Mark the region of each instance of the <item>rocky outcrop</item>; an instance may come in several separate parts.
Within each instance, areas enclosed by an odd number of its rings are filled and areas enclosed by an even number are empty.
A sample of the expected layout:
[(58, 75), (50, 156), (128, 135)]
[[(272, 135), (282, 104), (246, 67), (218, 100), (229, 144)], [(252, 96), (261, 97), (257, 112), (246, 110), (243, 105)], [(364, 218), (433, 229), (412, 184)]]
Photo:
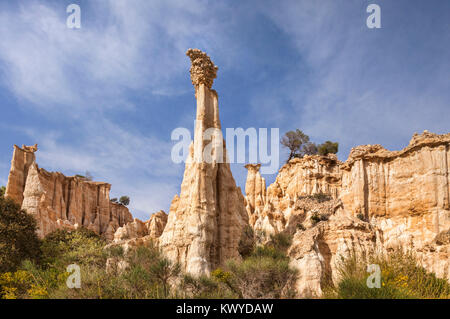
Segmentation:
[(226, 162), (226, 151), (222, 135), (218, 107), (218, 94), (210, 88), (215, 77), (217, 69), (206, 54), (198, 50), (189, 49), (187, 53), (191, 60), (191, 79), (196, 91), (197, 109), (194, 140), (190, 147), (190, 151), (186, 165), (181, 188), (180, 197), (176, 196), (172, 202), (166, 226), (163, 233), (159, 239), (159, 246), (170, 259), (180, 263), (183, 270), (195, 275), (207, 274), (230, 258), (239, 258), (238, 247), (243, 230), (248, 223), (248, 218), (241, 189), (237, 187), (229, 166)]
[(36, 218), (38, 229), (38, 235), (42, 237), (57, 229), (75, 229), (79, 227), (87, 228), (105, 236), (108, 240), (112, 240), (117, 228), (132, 220), (132, 216), (125, 206), (110, 202), (109, 195), (111, 185), (107, 183), (90, 181), (80, 177), (67, 177), (58, 172), (49, 172), (37, 166), (34, 154), (38, 146), (20, 148), (15, 146), (8, 183), (6, 195), (15, 201)]
[[(426, 131), (422, 134), (415, 134), (407, 147), (400, 151), (388, 151), (380, 145), (366, 145), (353, 148), (346, 163), (339, 162), (335, 156), (306, 156), (301, 159), (292, 160), (281, 168), (275, 182), (269, 186), (264, 198), (264, 190), (254, 188), (256, 175), (254, 165), (249, 168), (246, 192), (247, 207), (251, 223), (255, 230), (267, 233), (296, 232), (296, 227), (305, 228), (306, 232), (298, 231), (295, 236), (290, 256), (302, 275), (297, 288), (305, 294), (320, 294), (320, 282), (326, 266), (333, 273), (334, 266), (327, 266), (326, 260), (320, 248), (323, 243), (323, 238), (347, 238), (346, 247), (350, 245), (347, 241), (352, 240), (354, 246), (363, 247), (366, 241), (370, 247), (376, 237), (377, 249), (388, 250), (398, 247), (414, 251), (426, 269), (435, 272), (438, 277), (450, 279), (450, 243), (440, 238), (445, 238), (450, 229), (450, 213), (449, 200), (450, 134), (438, 135)], [(328, 211), (329, 221), (323, 221), (318, 228), (310, 224), (311, 216)], [(337, 244), (332, 244), (326, 239), (327, 244), (330, 248), (331, 259), (336, 258), (336, 253), (346, 251)], [(320, 205), (314, 200), (314, 194), (327, 194), (330, 198)], [(258, 195), (265, 201), (253, 206)], [(330, 207), (324, 210), (324, 203)], [(362, 220), (369, 222), (362, 224)]]
[(26, 180), (30, 166), (35, 162), (35, 154), (34, 154), (37, 150), (37, 143), (33, 146), (27, 146), (23, 145), (21, 148), (16, 145), (14, 145), (13, 157), (11, 163), (11, 167), (8, 179), (5, 196), (10, 198), (18, 203), (22, 203), (23, 199), (23, 194), (25, 187)]
[(450, 134), (438, 135), (426, 131), (422, 134), (415, 134), (406, 148), (400, 151), (389, 151), (378, 145), (372, 145), (360, 146), (352, 149), (349, 158), (342, 167), (342, 184), (341, 197), (345, 210), (355, 215), (361, 214), (382, 231), (386, 249), (398, 246), (408, 248), (417, 253), (427, 268), (433, 271), (440, 277), (450, 279), (450, 245), (434, 240), (441, 234), (450, 231), (450, 206), (449, 202), (450, 182), (449, 172), (450, 162)]
[(281, 168), (274, 183), (269, 186), (266, 192), (265, 185), (265, 181), (261, 176), (259, 172), (260, 165), (250, 164), (245, 166), (248, 170), (246, 189), (247, 210), (250, 218), (250, 223), (254, 230), (262, 234), (266, 237), (272, 234), (284, 231), (285, 228), (292, 224), (294, 220), (298, 219), (298, 215), (303, 215), (303, 210), (296, 206), (298, 198), (318, 194), (329, 194), (336, 199), (339, 195), (341, 179), (340, 174), (340, 163), (334, 153), (328, 156), (316, 156), (318, 155), (306, 156), (303, 159), (295, 158)]
[(167, 223), (167, 215), (164, 211), (160, 211), (153, 214), (148, 221), (144, 222), (136, 218), (132, 222), (128, 223), (121, 227), (117, 229), (114, 235), (114, 242), (119, 243), (131, 239), (139, 238), (149, 236), (148, 238), (155, 240), (160, 237)]

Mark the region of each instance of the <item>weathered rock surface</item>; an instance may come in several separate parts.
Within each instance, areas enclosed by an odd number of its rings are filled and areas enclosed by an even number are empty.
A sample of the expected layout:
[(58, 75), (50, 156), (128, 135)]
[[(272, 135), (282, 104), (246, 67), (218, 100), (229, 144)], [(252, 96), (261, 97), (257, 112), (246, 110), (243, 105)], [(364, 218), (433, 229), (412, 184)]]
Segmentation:
[(114, 242), (118, 243), (126, 240), (144, 237), (149, 236), (149, 238), (156, 239), (160, 237), (167, 223), (167, 215), (164, 211), (160, 211), (150, 216), (149, 221), (144, 222), (136, 218), (132, 221), (117, 229), (114, 235)]
[(110, 202), (109, 195), (111, 185), (103, 182), (93, 182), (77, 177), (67, 177), (57, 172), (50, 173), (36, 165), (34, 153), (37, 149), (37, 145), (33, 147), (26, 147), (20, 148), (15, 146), (7, 188), (6, 196), (11, 198), (36, 218), (38, 226), (38, 235), (42, 237), (57, 229), (75, 229), (79, 227), (85, 227), (105, 236), (108, 240), (112, 240), (117, 228), (132, 220), (132, 216), (125, 206)]
[[(281, 168), (275, 182), (265, 192), (256, 186), (255, 180), (263, 178), (255, 172), (256, 166), (249, 167), (246, 191), (247, 210), (249, 214), (251, 224), (255, 230), (268, 234), (282, 232), (293, 233), (299, 225), (307, 230), (303, 234), (300, 230), (294, 237), (291, 257), (302, 275), (298, 287), (304, 295), (313, 294), (320, 295), (319, 283), (318, 279), (325, 270), (324, 257), (319, 248), (323, 243), (322, 237), (330, 238), (337, 236), (353, 241), (353, 245), (360, 247), (372, 245), (373, 238), (377, 238), (378, 248), (386, 250), (396, 247), (413, 250), (425, 267), (440, 277), (450, 279), (450, 244), (444, 239), (450, 228), (449, 185), (450, 149), (450, 134), (438, 135), (426, 131), (422, 134), (415, 134), (407, 147), (400, 151), (389, 151), (378, 145), (366, 145), (353, 148), (346, 163), (339, 162), (335, 156), (306, 156), (301, 159), (292, 160)], [(313, 213), (324, 212), (324, 208), (315, 202), (308, 203), (308, 196), (321, 193), (329, 194), (333, 200), (327, 201), (329, 221), (322, 221), (317, 229), (309, 221)], [(327, 241), (333, 260), (337, 253), (346, 250), (335, 244), (331, 244)], [(367, 228), (362, 231), (360, 218), (369, 221)], [(341, 216), (340, 224), (336, 224), (337, 215)], [(334, 266), (327, 266), (333, 274)], [(256, 198), (263, 199), (256, 204)], [(300, 254), (293, 251), (306, 251)]]
[(300, 297), (320, 297), (323, 291), (323, 287), (329, 282), (338, 283), (338, 268), (341, 256), (346, 256), (353, 251), (360, 252), (375, 252), (381, 243), (375, 228), (368, 223), (361, 221), (341, 211), (335, 215), (332, 215), (328, 221), (323, 221), (312, 227), (304, 231), (300, 230), (294, 235), (293, 242), (288, 252), (291, 261), (291, 265), (298, 270), (298, 278), (296, 284), (296, 288), (297, 292)]
[(304, 209), (296, 207), (298, 198), (321, 193), (329, 194), (334, 198), (338, 198), (340, 187), (340, 163), (334, 153), (327, 156), (306, 156), (301, 159), (295, 158), (281, 168), (274, 183), (269, 186), (266, 192), (265, 185), (265, 180), (261, 176), (259, 172), (259, 165), (252, 164), (246, 165), (248, 172), (246, 187), (246, 191), (247, 211), (249, 215), (251, 225), (255, 231), (262, 233), (266, 236), (276, 233), (284, 231), (287, 226), (293, 223), (299, 214), (303, 214)]
[(237, 187), (229, 166), (226, 162), (226, 151), (220, 125), (217, 93), (210, 88), (215, 77), (217, 69), (206, 54), (190, 49), (187, 53), (191, 60), (191, 78), (196, 90), (197, 110), (194, 139), (186, 165), (180, 195), (174, 198), (169, 212), (168, 221), (163, 233), (159, 239), (159, 246), (170, 260), (178, 262), (182, 265), (183, 270), (195, 275), (207, 274), (230, 258), (239, 258), (238, 247), (240, 238), (244, 228), (248, 223), (248, 218), (241, 189)]

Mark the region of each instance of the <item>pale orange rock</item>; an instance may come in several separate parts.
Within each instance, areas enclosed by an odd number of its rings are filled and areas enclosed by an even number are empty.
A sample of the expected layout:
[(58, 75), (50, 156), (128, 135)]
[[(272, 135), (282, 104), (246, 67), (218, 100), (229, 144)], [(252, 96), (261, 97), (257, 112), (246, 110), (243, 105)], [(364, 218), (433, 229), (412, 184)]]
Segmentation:
[[(292, 160), (281, 168), (275, 182), (267, 188), (263, 207), (251, 206), (257, 194), (265, 194), (261, 189), (255, 190), (255, 169), (253, 165), (249, 170), (247, 182), (249, 186), (246, 192), (247, 207), (250, 217), (250, 221), (255, 230), (270, 234), (282, 232), (292, 233), (300, 223), (310, 234), (317, 231), (310, 221), (312, 214), (325, 210), (316, 203), (307, 204), (307, 196), (322, 193), (328, 194), (333, 200), (328, 202), (328, 216), (337, 216), (337, 211), (346, 221), (346, 226), (339, 228), (330, 221), (328, 232), (332, 237), (334, 231), (345, 237), (347, 231), (356, 246), (365, 246), (364, 239), (368, 233), (359, 231), (358, 217), (368, 220), (372, 232), (369, 237), (377, 235), (377, 249), (386, 250), (398, 247), (414, 251), (426, 269), (435, 272), (438, 277), (450, 279), (450, 244), (438, 239), (450, 231), (449, 185), (450, 149), (450, 134), (438, 135), (426, 131), (421, 134), (415, 134), (407, 147), (400, 151), (388, 151), (380, 145), (364, 145), (353, 148), (347, 161), (343, 163), (338, 161), (335, 156), (306, 156), (301, 159)], [(310, 289), (300, 284), (299, 289), (306, 295), (312, 292), (316, 294), (320, 293), (320, 282), (313, 283), (313, 268), (318, 273), (323, 273), (324, 269), (317, 252), (310, 251), (311, 255), (305, 254), (305, 258), (297, 258), (298, 262), (293, 263), (299, 269), (312, 269), (304, 274), (308, 279)], [(304, 245), (306, 239), (298, 234), (294, 238), (294, 246), (298, 247)], [(335, 253), (331, 248), (333, 259)], [(329, 222), (323, 222), (326, 226)]]
[(338, 198), (340, 187), (340, 163), (334, 153), (327, 156), (306, 156), (302, 159), (296, 158), (292, 160), (281, 168), (274, 183), (265, 190), (265, 180), (261, 176), (259, 172), (259, 166), (254, 164), (245, 165), (248, 170), (246, 189), (247, 210), (250, 217), (250, 223), (255, 230), (267, 238), (271, 234), (284, 231), (286, 227), (292, 227), (293, 221), (298, 219), (298, 215), (303, 213), (296, 206), (299, 197), (321, 193), (330, 194), (334, 198)]
[[(226, 162), (226, 151), (221, 131), (218, 106), (218, 94), (211, 88), (217, 69), (207, 55), (198, 50), (189, 49), (187, 54), (191, 59), (191, 78), (196, 90), (197, 110), (194, 141), (190, 148), (190, 152), (186, 165), (180, 195), (174, 198), (168, 217), (168, 221), (163, 233), (159, 239), (159, 245), (168, 258), (181, 264), (183, 270), (194, 275), (208, 274), (228, 259), (239, 258), (238, 247), (242, 232), (248, 223), (248, 218), (241, 189), (237, 187), (229, 166)], [(213, 133), (211, 138), (203, 140), (204, 134), (207, 130)]]
[(136, 218), (131, 222), (128, 223), (117, 229), (114, 235), (114, 242), (119, 243), (127, 240), (132, 239), (140, 238), (148, 236), (155, 240), (160, 237), (167, 223), (167, 214), (163, 211), (159, 211), (159, 212), (152, 214), (148, 221), (144, 222)]
[(298, 296), (302, 298), (321, 297), (324, 289), (329, 282), (336, 284), (339, 282), (339, 274), (338, 270), (341, 260), (341, 256), (348, 256), (352, 252), (370, 252), (375, 253), (381, 243), (376, 228), (341, 211), (335, 215), (331, 216), (329, 220), (320, 222), (316, 225), (304, 231), (298, 230), (293, 238), (293, 242), (288, 252), (291, 266), (298, 270), (298, 277), (296, 283), (296, 289)]
[(111, 241), (117, 228), (132, 220), (132, 216), (125, 206), (110, 202), (109, 195), (111, 185), (103, 182), (93, 182), (77, 177), (67, 177), (58, 172), (50, 173), (36, 165), (34, 153), (37, 149), (37, 145), (33, 147), (26, 147), (20, 148), (15, 146), (8, 183), (6, 196), (11, 198), (36, 219), (38, 228), (38, 235), (42, 237), (57, 229), (76, 229), (82, 226), (104, 236)]

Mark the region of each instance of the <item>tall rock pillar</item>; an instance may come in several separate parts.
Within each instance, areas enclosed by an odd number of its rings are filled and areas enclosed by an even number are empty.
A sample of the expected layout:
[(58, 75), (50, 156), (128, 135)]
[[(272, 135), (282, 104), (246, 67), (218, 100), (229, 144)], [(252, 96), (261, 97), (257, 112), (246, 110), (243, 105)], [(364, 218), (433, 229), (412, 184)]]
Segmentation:
[(22, 205), (23, 200), (24, 198), (23, 193), (25, 188), (26, 180), (28, 175), (28, 171), (32, 164), (35, 163), (35, 154), (34, 154), (37, 150), (37, 143), (33, 146), (27, 146), (23, 145), (21, 148), (14, 144), (14, 148), (13, 157), (11, 163), (11, 167), (8, 179), (5, 196), (10, 198), (14, 200), (17, 204)]
[(187, 54), (191, 60), (191, 79), (196, 91), (197, 110), (194, 140), (186, 163), (180, 196), (175, 196), (168, 217), (168, 221), (163, 233), (159, 239), (159, 245), (168, 258), (181, 264), (183, 270), (194, 275), (208, 274), (228, 259), (239, 258), (238, 248), (243, 230), (248, 223), (248, 218), (241, 189), (237, 187), (229, 166), (226, 162), (226, 153), (225, 144), (222, 137), (218, 106), (218, 94), (211, 88), (218, 69), (204, 52), (197, 49), (188, 49)]

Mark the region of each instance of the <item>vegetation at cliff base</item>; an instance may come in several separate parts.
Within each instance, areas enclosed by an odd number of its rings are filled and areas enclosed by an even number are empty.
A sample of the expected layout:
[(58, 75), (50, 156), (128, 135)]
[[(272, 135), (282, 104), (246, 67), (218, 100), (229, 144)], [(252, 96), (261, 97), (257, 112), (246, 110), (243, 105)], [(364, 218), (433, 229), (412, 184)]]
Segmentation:
[[(437, 278), (434, 274), (427, 271), (418, 264), (416, 256), (410, 252), (405, 252), (398, 248), (388, 253), (382, 254), (369, 254), (353, 252), (350, 256), (341, 259), (338, 269), (340, 281), (334, 286), (326, 288), (325, 297), (329, 298), (348, 299), (393, 299), (442, 298), (446, 299), (450, 298), (450, 284), (444, 279)], [(378, 265), (381, 272), (379, 287), (369, 288), (367, 282), (371, 273), (367, 271), (369, 265)]]
[[(152, 242), (145, 246), (129, 249), (126, 253), (121, 246), (108, 245), (103, 238), (86, 229), (79, 229), (74, 231), (58, 230), (50, 234), (39, 243), (39, 259), (20, 258), (20, 267), (5, 269), (0, 275), (0, 298), (12, 299), (47, 298), (103, 299), (168, 298), (286, 298), (294, 296), (293, 287), (297, 273), (289, 265), (289, 260), (285, 251), (290, 244), (290, 237), (283, 235), (272, 236), (271, 240), (265, 245), (250, 244), (252, 248), (242, 260), (229, 260), (224, 267), (216, 269), (210, 276), (195, 277), (182, 272), (179, 264), (170, 262)], [(67, 282), (71, 273), (67, 271), (69, 265), (78, 265), (80, 270), (81, 288), (69, 288)], [(248, 232), (249, 237), (254, 234)]]
[(19, 205), (15, 203), (12, 199), (0, 195), (0, 272), (4, 272), (15, 271), (24, 259), (38, 260), (40, 255), (40, 242), (36, 233), (36, 222), (34, 218), (21, 209)]
[(130, 203), (130, 197), (126, 196), (122, 196), (118, 199), (119, 198), (114, 198), (110, 199), (111, 202), (123, 205), (124, 206), (128, 206)]

